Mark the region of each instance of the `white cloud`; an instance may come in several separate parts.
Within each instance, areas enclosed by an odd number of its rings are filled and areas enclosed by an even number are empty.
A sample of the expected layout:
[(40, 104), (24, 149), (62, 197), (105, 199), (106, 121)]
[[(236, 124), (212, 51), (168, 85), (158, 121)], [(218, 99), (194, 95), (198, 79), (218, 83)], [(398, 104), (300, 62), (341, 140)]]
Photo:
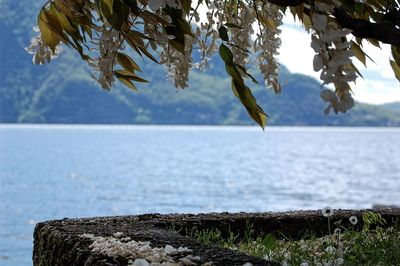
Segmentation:
[[(353, 86), (354, 98), (359, 101), (375, 104), (379, 104), (389, 102), (400, 101), (400, 85), (394, 76), (394, 74), (389, 64), (390, 52), (390, 46), (384, 45), (382, 50), (371, 45), (365, 45), (365, 52), (376, 62), (367, 61), (367, 69), (356, 58), (354, 62), (366, 80), (358, 79), (356, 85)], [(279, 61), (288, 68), (291, 72), (309, 75), (319, 79), (319, 73), (314, 72), (312, 62), (314, 56), (314, 52), (310, 46), (310, 35), (303, 29), (299, 23), (294, 23), (292, 16), (285, 16), (281, 35), (282, 43), (280, 51)]]

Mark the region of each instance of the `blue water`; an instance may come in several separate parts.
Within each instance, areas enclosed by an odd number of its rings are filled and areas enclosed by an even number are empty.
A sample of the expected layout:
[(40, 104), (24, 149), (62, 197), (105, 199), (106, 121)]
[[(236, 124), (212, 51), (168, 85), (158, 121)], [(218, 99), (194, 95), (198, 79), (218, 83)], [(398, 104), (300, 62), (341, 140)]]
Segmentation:
[(162, 213), (262, 211), (278, 211), (300, 209), (313, 209), (328, 206), (336, 208), (367, 208), (375, 204), (400, 204), (400, 129), (370, 128), (300, 128), (268, 127), (265, 132), (255, 127), (194, 127), (134, 126), (12, 126), (2, 125), (0, 132), (0, 265), (31, 265), (32, 233), (36, 222), (67, 217), (81, 217), (132, 214), (156, 212)]

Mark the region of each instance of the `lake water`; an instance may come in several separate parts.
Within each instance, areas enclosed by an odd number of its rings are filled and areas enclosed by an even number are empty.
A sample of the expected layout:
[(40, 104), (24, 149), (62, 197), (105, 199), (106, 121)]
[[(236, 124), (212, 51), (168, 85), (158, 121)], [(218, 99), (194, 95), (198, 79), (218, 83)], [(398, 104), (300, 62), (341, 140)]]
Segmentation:
[(267, 127), (265, 132), (256, 127), (132, 126), (19, 126), (1, 125), (0, 133), (0, 265), (31, 265), (32, 233), (36, 222), (63, 218), (151, 213), (180, 213), (257, 211), (277, 211), (322, 208), (326, 206), (337, 208), (368, 208), (375, 204), (400, 204), (400, 128), (353, 128)]

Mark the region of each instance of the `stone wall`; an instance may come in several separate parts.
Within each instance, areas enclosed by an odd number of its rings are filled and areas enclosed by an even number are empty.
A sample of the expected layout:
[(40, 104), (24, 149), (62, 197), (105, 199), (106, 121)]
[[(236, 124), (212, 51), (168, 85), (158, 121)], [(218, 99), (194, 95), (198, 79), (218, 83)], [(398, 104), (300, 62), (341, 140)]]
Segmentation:
[[(306, 234), (314, 233), (317, 237), (328, 233), (327, 218), (322, 215), (320, 211), (299, 211), (297, 212), (273, 213), (239, 213), (180, 214), (165, 215), (155, 214), (132, 216), (125, 216), (58, 220), (45, 222), (37, 224), (34, 233), (34, 240), (33, 263), (38, 266), (51, 265), (149, 265), (139, 258), (148, 258), (166, 262), (170, 261), (171, 265), (246, 265), (279, 265), (279, 264), (248, 256), (244, 254), (215, 246), (207, 246), (203, 245), (193, 238), (179, 234), (178, 232), (189, 232), (195, 228), (199, 230), (216, 228), (226, 235), (230, 232), (243, 237), (245, 233), (245, 228), (250, 224), (256, 235), (272, 233), (278, 237), (282, 234), (293, 239), (299, 238)], [(334, 221), (341, 221), (341, 225), (346, 226), (350, 225), (348, 218), (352, 216), (357, 216), (360, 222), (363, 210), (359, 211), (345, 210), (336, 210), (331, 218), (332, 231)], [(373, 211), (381, 214), (389, 226), (400, 219), (400, 208), (387, 208)], [(363, 225), (358, 223), (358, 229)]]

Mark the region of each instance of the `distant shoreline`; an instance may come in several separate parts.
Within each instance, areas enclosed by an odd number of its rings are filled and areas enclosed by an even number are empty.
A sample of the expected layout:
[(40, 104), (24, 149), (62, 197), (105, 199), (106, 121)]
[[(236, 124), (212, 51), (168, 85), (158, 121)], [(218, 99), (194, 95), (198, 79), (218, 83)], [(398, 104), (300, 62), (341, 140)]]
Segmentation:
[[(135, 128), (140, 129), (157, 129), (161, 128), (166, 129), (188, 129), (192, 128), (201, 129), (221, 129), (225, 128), (228, 130), (233, 129), (263, 131), (258, 125), (216, 125), (204, 124), (200, 125), (196, 124), (63, 124), (55, 123), (51, 124), (41, 123), (0, 123), (0, 128), (47, 128), (49, 127), (57, 129), (68, 128), (81, 128), (104, 129), (112, 127), (118, 129), (131, 129)], [(267, 125), (265, 130), (271, 129), (276, 130), (300, 130), (298, 131), (307, 130), (326, 131), (327, 129), (337, 131), (349, 129), (363, 130), (364, 129), (371, 130), (376, 129), (380, 130), (385, 129), (393, 129), (395, 130), (400, 129), (400, 126), (344, 126), (322, 125), (315, 126), (303, 125)]]

